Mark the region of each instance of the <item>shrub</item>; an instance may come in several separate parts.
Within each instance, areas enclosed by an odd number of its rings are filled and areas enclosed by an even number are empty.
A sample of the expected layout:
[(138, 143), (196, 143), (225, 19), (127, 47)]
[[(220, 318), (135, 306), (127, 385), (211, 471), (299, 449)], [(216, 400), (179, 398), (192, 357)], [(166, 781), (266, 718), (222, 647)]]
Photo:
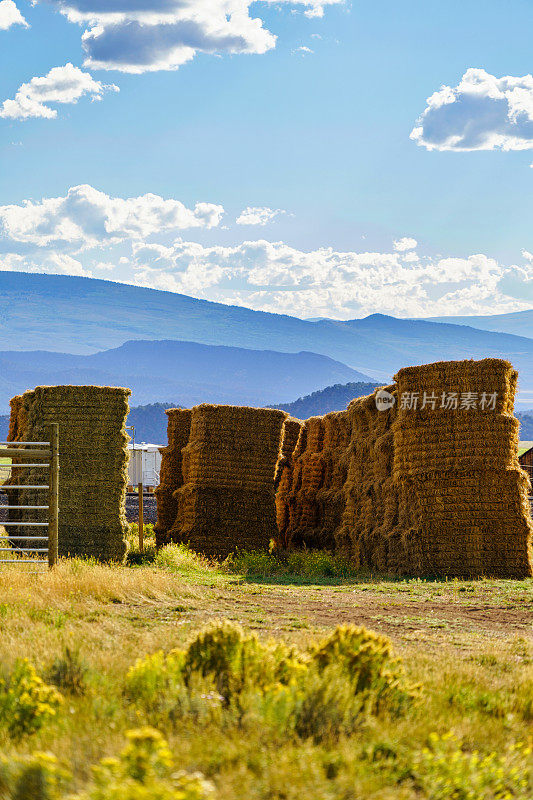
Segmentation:
[(103, 759), (93, 771), (93, 783), (86, 792), (77, 796), (76, 800), (144, 800), (210, 800), (214, 795), (214, 786), (199, 773), (175, 772), (173, 760), (168, 745), (160, 733), (152, 728), (146, 727), (126, 732), (128, 743), (118, 758)]
[(160, 709), (162, 703), (170, 698), (183, 683), (183, 654), (178, 651), (174, 651), (166, 656), (161, 650), (142, 659), (138, 659), (128, 671), (126, 676), (125, 691), (130, 700), (139, 704), (147, 711), (152, 711)]
[(346, 579), (352, 577), (360, 576), (361, 570), (349, 559), (339, 554), (323, 550), (292, 550), (285, 552), (274, 551), (270, 553), (265, 550), (254, 550), (250, 551), (238, 551), (226, 559), (223, 566), (227, 571), (245, 574), (250, 577), (278, 577), (290, 575), (302, 578), (308, 581), (328, 579)]
[(229, 622), (213, 624), (196, 636), (185, 651), (173, 651), (166, 656), (161, 652), (137, 661), (127, 674), (126, 690), (131, 700), (148, 712), (166, 713), (171, 720), (187, 716), (199, 724), (213, 718), (214, 709), (223, 710), (226, 724), (260, 724), (283, 732), (286, 738), (294, 733), (303, 738), (311, 737), (317, 741), (353, 731), (363, 713), (378, 713), (382, 708), (398, 714), (416, 695), (416, 690), (405, 683), (400, 661), (392, 657), (389, 640), (362, 628), (342, 627), (307, 653), (301, 653), (281, 643), (261, 643), (256, 636)]
[(435, 733), (430, 735), (428, 746), (414, 760), (414, 774), (418, 784), (424, 791), (429, 800), (508, 800), (529, 800), (533, 795), (533, 772), (531, 756), (531, 748), (521, 743), (510, 747), (506, 753), (498, 754), (494, 752), (482, 756), (478, 751), (467, 752), (462, 749), (461, 742), (451, 732), (440, 737)]
[(327, 638), (312, 648), (312, 659), (321, 673), (334, 665), (339, 668), (352, 685), (354, 693), (360, 698), (367, 711), (377, 712), (386, 707), (390, 711), (399, 712), (416, 697), (417, 688), (406, 685), (401, 660), (393, 657), (391, 642), (388, 638), (362, 627), (350, 626), (338, 626)]
[(157, 553), (154, 562), (156, 567), (174, 572), (187, 573), (209, 570), (213, 568), (214, 564), (204, 556), (195, 552), (186, 544), (181, 543), (179, 544), (171, 544), (161, 548)]
[(15, 800), (60, 800), (63, 796), (63, 789), (71, 776), (60, 767), (56, 758), (52, 755), (45, 753), (37, 752), (28, 757), (8, 758), (0, 754), (0, 797), (6, 797)]
[(34, 733), (55, 716), (63, 701), (62, 695), (54, 688), (45, 684), (28, 660), (18, 660), (11, 674), (6, 680), (0, 680), (0, 722), (5, 725), (11, 737), (15, 739)]

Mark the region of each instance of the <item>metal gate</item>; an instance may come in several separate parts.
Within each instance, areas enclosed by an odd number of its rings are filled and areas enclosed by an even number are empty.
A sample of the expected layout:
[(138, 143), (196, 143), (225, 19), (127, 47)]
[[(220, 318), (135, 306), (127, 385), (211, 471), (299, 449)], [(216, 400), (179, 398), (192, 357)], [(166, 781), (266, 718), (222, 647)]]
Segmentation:
[[(47, 565), (51, 568), (58, 562), (58, 491), (59, 469), (59, 432), (58, 423), (50, 425), (50, 440), (46, 442), (0, 442), (0, 458), (22, 459), (22, 463), (11, 463), (10, 470), (16, 482), (0, 487), (7, 493), (8, 503), (4, 508), (12, 510), (46, 512), (46, 521), (7, 521), (0, 524), (0, 528), (21, 528), (23, 532), (0, 535), (0, 566), (11, 564), (24, 566)], [(13, 491), (29, 490), (43, 493), (43, 501), (33, 505), (12, 503)], [(43, 471), (43, 483), (24, 483), (24, 471), (31, 468)], [(30, 535), (29, 528), (43, 529), (43, 536), (36, 532)]]

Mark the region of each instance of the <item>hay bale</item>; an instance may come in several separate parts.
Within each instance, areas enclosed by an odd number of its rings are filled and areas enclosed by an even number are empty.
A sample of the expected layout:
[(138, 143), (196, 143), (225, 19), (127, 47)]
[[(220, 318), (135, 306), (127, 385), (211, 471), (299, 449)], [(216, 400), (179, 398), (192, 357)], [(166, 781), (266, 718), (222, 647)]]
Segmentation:
[[(510, 363), (499, 359), (486, 359), (481, 361), (441, 362), (400, 370), (396, 377), (399, 401), (398, 415), (393, 427), (394, 443), (393, 478), (399, 493), (398, 524), (393, 536), (396, 545), (391, 555), (392, 565), (396, 571), (425, 575), (519, 577), (531, 575), (533, 571), (531, 540), (533, 528), (528, 505), (528, 478), (520, 467), (517, 454), (518, 422), (513, 415), (514, 397), (518, 376)], [(437, 395), (436, 407), (412, 408), (402, 404), (402, 399), (416, 393), (422, 398), (424, 392)], [(447, 407), (442, 398), (458, 395), (458, 408)], [(494, 398), (494, 405), (482, 403), (482, 398)], [(470, 405), (471, 393), (475, 394), (476, 406)], [(469, 398), (462, 408), (461, 397)]]
[[(128, 455), (126, 446), (128, 439), (125, 427), (130, 389), (94, 386), (41, 386), (13, 399), (9, 441), (48, 441), (51, 422), (59, 422), (60, 467), (59, 490), (59, 555), (64, 556), (91, 556), (101, 560), (122, 560), (126, 551), (125, 537), (127, 526), (124, 510)], [(16, 471), (18, 483), (46, 483), (46, 470), (30, 468)], [(34, 490), (21, 490), (18, 498), (21, 504), (42, 504), (45, 493)], [(16, 512), (26, 521), (42, 521), (42, 514), (32, 511)]]
[(191, 409), (168, 409), (166, 413), (168, 417), (167, 433), (168, 445), (160, 450), (162, 457), (160, 469), (160, 484), (155, 490), (157, 505), (157, 521), (155, 527), (156, 544), (158, 548), (171, 541), (169, 531), (175, 522), (178, 511), (178, 502), (174, 495), (175, 491), (184, 483), (182, 452), (189, 440), (191, 421)]
[(176, 521), (168, 533), (172, 541), (189, 542), (193, 548), (209, 555), (225, 557), (237, 548), (266, 548), (277, 533), (274, 482), (277, 465), (281, 455), (282, 431), (287, 415), (284, 411), (243, 407), (203, 404), (192, 408), (189, 442), (182, 452), (184, 483), (173, 493), (178, 505)]

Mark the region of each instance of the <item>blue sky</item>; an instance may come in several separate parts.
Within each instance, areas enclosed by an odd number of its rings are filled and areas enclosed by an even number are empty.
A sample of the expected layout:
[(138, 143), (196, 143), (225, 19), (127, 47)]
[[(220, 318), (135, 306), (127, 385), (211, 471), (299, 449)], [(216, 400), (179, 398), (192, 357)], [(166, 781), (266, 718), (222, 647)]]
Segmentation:
[(97, 0), (0, 0), (0, 268), (83, 274), (163, 288), (213, 300), (305, 316), (359, 317), (377, 311), (405, 316), (506, 312), (533, 306), (533, 95), (532, 60), (533, 6), (529, 0), (450, 2), (294, 2), (271, 3), (234, 0)]

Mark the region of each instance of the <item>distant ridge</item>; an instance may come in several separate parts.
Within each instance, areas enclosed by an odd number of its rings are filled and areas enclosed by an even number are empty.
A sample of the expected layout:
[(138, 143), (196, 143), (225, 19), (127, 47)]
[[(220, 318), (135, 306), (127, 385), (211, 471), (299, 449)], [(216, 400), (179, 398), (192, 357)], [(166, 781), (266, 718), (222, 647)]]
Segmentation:
[[(286, 315), (268, 313), (196, 299), (183, 295), (101, 280), (75, 277), (11, 272), (0, 272), (0, 349), (5, 351), (42, 350), (85, 355), (116, 348), (131, 340), (167, 340), (287, 353), (307, 352), (329, 357), (378, 382), (387, 382), (400, 367), (442, 360), (496, 357), (509, 359), (520, 372), (520, 391), (533, 401), (533, 339), (445, 322), (399, 319), (381, 314), (348, 321), (323, 320), (311, 322)], [(155, 397), (145, 396), (146, 403), (178, 396), (173, 392)], [(263, 404), (291, 397), (283, 392), (265, 399)], [(352, 376), (339, 376), (338, 380), (358, 380)], [(304, 395), (306, 391), (295, 391), (292, 396)], [(325, 382), (331, 384), (336, 380), (330, 376)], [(19, 369), (24, 369), (24, 361), (19, 361)]]
[(467, 316), (433, 317), (427, 318), (428, 321), (469, 326), (475, 328), (488, 331), (507, 333), (530, 338), (533, 338), (533, 309), (519, 312), (504, 314), (481, 316)]
[(352, 399), (370, 394), (381, 384), (362, 382), (351, 382), (346, 384), (336, 384), (314, 392), (291, 403), (271, 406), (273, 408), (279, 408), (300, 419), (305, 419), (311, 416), (318, 416), (334, 411), (344, 410)]
[(244, 405), (263, 406), (279, 399), (289, 399), (337, 381), (369, 380), (367, 376), (329, 357), (309, 352), (290, 353), (164, 340), (160, 341), (130, 341), (116, 348), (89, 355), (62, 354), (44, 351), (17, 352), (9, 351), (0, 352), (0, 411), (7, 411), (11, 397), (37, 385), (54, 384), (88, 384), (125, 386), (132, 390), (132, 406), (163, 401), (172, 396), (179, 405), (187, 407), (203, 402)]

